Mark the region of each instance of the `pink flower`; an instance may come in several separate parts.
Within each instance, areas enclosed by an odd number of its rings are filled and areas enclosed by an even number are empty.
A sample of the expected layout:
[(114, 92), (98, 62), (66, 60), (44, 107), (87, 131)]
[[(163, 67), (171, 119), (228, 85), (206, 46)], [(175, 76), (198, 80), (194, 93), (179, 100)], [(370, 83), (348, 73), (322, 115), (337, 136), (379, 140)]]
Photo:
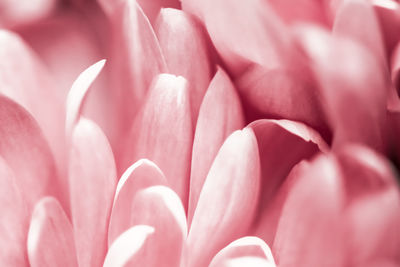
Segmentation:
[(400, 132), (399, 99), (400, 37), (396, 34), (400, 28), (400, 6), (395, 0), (300, 1), (295, 6), (291, 1), (188, 0), (48, 1), (44, 0), (42, 8), (6, 1), (1, 3), (0, 34), (0, 125), (0, 266), (175, 266), (179, 267), (228, 266), (308, 266), (398, 266), (400, 262), (400, 194), (396, 172), (399, 167), (400, 145), (396, 137)]

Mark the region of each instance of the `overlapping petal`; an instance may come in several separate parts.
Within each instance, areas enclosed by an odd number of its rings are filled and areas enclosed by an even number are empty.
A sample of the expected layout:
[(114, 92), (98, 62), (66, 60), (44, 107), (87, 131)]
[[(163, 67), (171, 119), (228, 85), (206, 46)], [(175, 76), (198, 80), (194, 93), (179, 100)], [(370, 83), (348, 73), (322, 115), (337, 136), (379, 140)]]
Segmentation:
[(200, 193), (209, 170), (216, 155), (221, 146), (227, 137), (234, 131), (244, 127), (244, 116), (239, 97), (234, 86), (225, 72), (222, 68), (218, 68), (217, 72), (210, 84), (201, 106), (194, 136), (192, 157), (191, 164), (190, 187), (188, 219), (190, 222), (194, 213)]

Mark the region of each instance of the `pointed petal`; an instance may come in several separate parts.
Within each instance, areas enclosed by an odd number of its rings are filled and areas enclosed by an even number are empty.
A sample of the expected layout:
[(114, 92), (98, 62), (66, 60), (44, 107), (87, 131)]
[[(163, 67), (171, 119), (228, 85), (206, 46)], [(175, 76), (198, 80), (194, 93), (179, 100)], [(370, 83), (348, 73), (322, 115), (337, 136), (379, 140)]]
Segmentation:
[(255, 213), (258, 198), (260, 181), (260, 164), (256, 138), (252, 130), (247, 128), (241, 131), (237, 131), (230, 135), (224, 143), (218, 153), (212, 165), (201, 192), (197, 206), (193, 218), (188, 238), (186, 255), (186, 263), (190, 266), (204, 266), (208, 264), (216, 253), (234, 239), (239, 237), (247, 231)]
[(138, 0), (138, 3), (142, 8), (144, 12), (148, 18), (150, 22), (154, 25), (157, 17), (158, 17), (159, 13), (163, 12), (164, 8), (174, 8), (179, 9), (181, 4), (179, 0), (156, 0), (152, 1), (142, 0)]
[(67, 97), (66, 110), (66, 127), (67, 135), (70, 135), (71, 131), (72, 131), (75, 124), (79, 119), (82, 112), (82, 107), (84, 103), (85, 99), (92, 84), (99, 74), (103, 68), (106, 60), (101, 60), (88, 68), (80, 74), (73, 84), (69, 92)]
[(148, 251), (139, 256), (136, 260), (140, 265), (149, 266), (178, 267), (181, 259), (181, 252), (186, 239), (187, 233), (186, 216), (181, 202), (177, 194), (167, 187), (163, 186), (153, 186), (138, 192), (131, 206), (126, 212), (131, 213), (130, 225), (148, 225), (154, 227), (155, 231), (147, 248), (144, 250)]
[(107, 232), (112, 204), (115, 190), (116, 178), (115, 164), (112, 152), (107, 140), (98, 126), (85, 118), (81, 118), (75, 127), (72, 134), (71, 147), (69, 158), (69, 171), (71, 203), (72, 219), (73, 225), (79, 264), (84, 266), (91, 265), (99, 266), (103, 262), (107, 247)]
[(200, 193), (209, 170), (219, 149), (227, 137), (234, 131), (244, 127), (244, 117), (239, 97), (234, 87), (226, 73), (222, 68), (218, 68), (217, 72), (210, 84), (201, 106), (197, 123), (194, 139), (193, 146), (191, 169), (188, 220), (191, 222), (198, 200)]
[(0, 154), (4, 159), (6, 163), (15, 174), (16, 182), (17, 185), (27, 203), (30, 212), (35, 204), (42, 196), (50, 194), (57, 194), (59, 187), (52, 154), (42, 132), (36, 122), (26, 110), (13, 101), (4, 96), (0, 95)]
[(26, 254), (26, 239), (29, 217), (29, 213), (22, 195), (16, 182), (16, 178), (13, 172), (7, 165), (1, 156), (0, 159), (0, 209), (2, 216), (0, 227), (0, 246), (2, 251), (0, 254), (0, 266), (13, 266), (20, 267), (27, 266), (28, 262)]
[(169, 185), (181, 198), (185, 206), (187, 206), (188, 190), (190, 170), (190, 165), (193, 133), (190, 115), (190, 107), (187, 89), (187, 83), (184, 78), (166, 74), (162, 74), (157, 77), (152, 86), (142, 110), (138, 115), (133, 126), (129, 140), (131, 144), (125, 148), (128, 149), (126, 158), (124, 163), (127, 165), (142, 158), (147, 158), (157, 164), (165, 175)]
[(209, 266), (214, 267), (223, 266), (223, 264), (230, 260), (237, 258), (244, 257), (257, 257), (265, 260), (273, 266), (276, 266), (270, 249), (266, 243), (260, 238), (251, 236), (247, 236), (234, 241), (224, 248), (214, 257)]
[(161, 48), (165, 57), (170, 73), (182, 76), (188, 80), (189, 86), (189, 92), (192, 114), (192, 120), (196, 122), (201, 102), (211, 79), (211, 64), (208, 50), (210, 46), (206, 37), (206, 33), (201, 24), (193, 17), (180, 10), (166, 8), (168, 9), (162, 9), (157, 21), (155, 30), (160, 43)]
[(137, 193), (142, 190), (151, 186), (160, 185), (166, 185), (167, 183), (165, 176), (157, 166), (152, 162), (145, 159), (143, 159), (138, 161), (128, 168), (119, 181), (117, 187), (111, 214), (108, 235), (108, 243), (109, 247), (111, 244), (120, 234), (131, 226), (130, 219), (132, 215), (129, 211)]
[(113, 243), (109, 249), (106, 256), (103, 267), (118, 267), (127, 266), (130, 260), (142, 249), (146, 242), (148, 242), (148, 238), (154, 233), (154, 228), (146, 225), (138, 225), (133, 227), (126, 231), (117, 238)]
[(289, 173), (295, 165), (304, 159), (308, 159), (312, 157), (320, 151), (327, 151), (328, 147), (319, 135), (312, 129), (301, 123), (292, 121), (282, 120), (259, 120), (252, 123), (248, 126), (253, 129), (257, 140), (260, 156), (262, 180), (261, 181), (261, 189), (259, 211), (257, 212), (258, 216), (255, 218), (254, 233), (258, 236), (262, 238), (268, 243), (272, 244), (274, 237), (282, 203), (280, 198), (275, 198)]
[(343, 191), (343, 187), (340, 174), (337, 163), (332, 156), (327, 156), (321, 155), (308, 164), (304, 161), (292, 174), (294, 179), (283, 207), (278, 225), (273, 248), (275, 258), (279, 266), (343, 266), (346, 250), (343, 245), (343, 226), (341, 213), (343, 208), (345, 195)]
[(366, 144), (378, 150), (383, 150), (384, 144), (383, 136), (385, 136), (384, 127), (386, 120), (386, 101), (388, 85), (385, 74), (378, 60), (371, 52), (361, 45), (353, 41), (331, 37), (328, 33), (312, 28), (303, 28), (300, 32), (303, 45), (312, 59), (313, 70), (318, 81), (326, 114), (334, 131), (333, 145), (337, 147), (345, 143), (353, 142)]
[(33, 212), (29, 230), (27, 243), (30, 266), (34, 267), (49, 266), (78, 266), (74, 241), (72, 227), (67, 217), (59, 203), (55, 198), (49, 197), (45, 197), (36, 204)]
[[(113, 94), (110, 94), (108, 103), (114, 108), (110, 110), (115, 114), (112, 118), (115, 122), (112, 135), (117, 149), (117, 157), (119, 157), (119, 150), (123, 150), (127, 144), (120, 140), (126, 140), (126, 135), (131, 128), (133, 119), (140, 108), (142, 104), (153, 79), (159, 74), (168, 70), (156, 36), (148, 20), (139, 6), (134, 0), (127, 0), (116, 8), (110, 18), (112, 25), (111, 56), (108, 62), (110, 67), (111, 84), (113, 85)], [(131, 162), (119, 170), (124, 172), (124, 169), (134, 162)]]

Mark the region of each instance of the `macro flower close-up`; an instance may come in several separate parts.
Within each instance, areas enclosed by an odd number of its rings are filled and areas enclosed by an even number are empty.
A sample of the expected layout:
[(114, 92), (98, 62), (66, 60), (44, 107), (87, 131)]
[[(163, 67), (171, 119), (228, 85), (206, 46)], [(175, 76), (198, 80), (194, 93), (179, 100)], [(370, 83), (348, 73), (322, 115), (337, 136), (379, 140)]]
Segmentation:
[(303, 267), (400, 267), (400, 2), (395, 0), (0, 0), (0, 266), (11, 267)]

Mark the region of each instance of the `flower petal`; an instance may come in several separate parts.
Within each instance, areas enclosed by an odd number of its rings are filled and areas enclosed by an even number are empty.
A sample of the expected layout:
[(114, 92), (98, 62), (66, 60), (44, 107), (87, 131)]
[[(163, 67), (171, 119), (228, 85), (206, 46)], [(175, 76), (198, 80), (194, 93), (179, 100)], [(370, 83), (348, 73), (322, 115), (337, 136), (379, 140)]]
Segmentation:
[(90, 87), (101, 71), (105, 64), (105, 60), (101, 60), (88, 68), (83, 72), (79, 76), (75, 81), (72, 86), (69, 92), (67, 97), (66, 110), (66, 131), (69, 136), (74, 126), (79, 119), (82, 112), (82, 107)]
[(238, 267), (243, 266), (262, 267), (275, 267), (275, 265), (262, 258), (256, 257), (242, 257), (238, 258), (230, 260), (219, 266), (224, 267)]
[(0, 254), (0, 266), (11, 266), (22, 267), (28, 265), (28, 260), (26, 254), (26, 239), (29, 217), (29, 213), (22, 195), (16, 182), (16, 178), (11, 169), (7, 165), (1, 156), (0, 159), (0, 209), (2, 216), (2, 221), (0, 225), (0, 246), (2, 250)]
[[(200, 17), (205, 25), (216, 48), (224, 61), (228, 66), (230, 71), (237, 73), (243, 70), (249, 62), (253, 62), (273, 68), (279, 65), (290, 58), (290, 50), (288, 50), (290, 43), (286, 28), (273, 11), (266, 1), (254, 0), (247, 1), (235, 0), (206, 0), (202, 1), (184, 0), (183, 5), (184, 9), (194, 13)], [(243, 18), (246, 18), (246, 23), (243, 23)]]
[(72, 226), (59, 203), (55, 198), (49, 197), (45, 197), (37, 203), (33, 212), (28, 235), (28, 251), (30, 266), (34, 267), (45, 266), (78, 266), (74, 241)]
[(72, 134), (71, 147), (69, 161), (69, 171), (71, 203), (72, 219), (76, 244), (79, 265), (92, 265), (99, 266), (102, 264), (107, 248), (107, 232), (112, 204), (115, 190), (116, 178), (115, 164), (112, 152), (107, 140), (98, 126), (89, 120), (81, 118), (75, 127)]
[(0, 58), (3, 58), (0, 62), (0, 92), (18, 103), (30, 112), (37, 121), (48, 141), (56, 160), (59, 169), (62, 169), (65, 161), (64, 152), (65, 146), (64, 141), (64, 120), (63, 103), (62, 99), (57, 96), (54, 89), (57, 88), (49, 73), (42, 63), (24, 41), (17, 35), (11, 32), (4, 30), (0, 30)]
[[(282, 120), (259, 120), (252, 123), (248, 126), (254, 130), (259, 149), (261, 166), (261, 189), (260, 200), (258, 215), (255, 219), (253, 233), (262, 238), (269, 244), (273, 242), (281, 208), (283, 203), (281, 198), (276, 196), (280, 190), (286, 190), (281, 188), (284, 183), (286, 178), (293, 167), (303, 159), (309, 159), (320, 151), (327, 151), (327, 146), (320, 136), (315, 131), (303, 124), (298, 122)], [(286, 152), (290, 150), (289, 154)]]
[(130, 260), (135, 257), (137, 253), (141, 250), (147, 241), (149, 237), (154, 233), (154, 228), (146, 225), (138, 225), (133, 227), (126, 231), (117, 238), (113, 243), (109, 249), (106, 256), (103, 267), (118, 267), (127, 266)]
[(363, 45), (381, 59), (379, 60), (384, 60), (386, 56), (381, 30), (377, 16), (370, 1), (358, 0), (347, 0), (341, 2), (337, 11), (333, 27), (333, 34), (339, 36), (344, 36), (353, 39)]
[(187, 83), (184, 78), (166, 74), (162, 74), (157, 77), (152, 86), (142, 110), (138, 115), (133, 126), (129, 140), (132, 143), (126, 147), (127, 151), (127, 155), (124, 162), (125, 166), (142, 158), (147, 158), (157, 164), (165, 175), (169, 185), (181, 198), (185, 206), (187, 206), (191, 154), (193, 133), (191, 121), (190, 107), (187, 89)]
[(234, 241), (220, 251), (216, 255), (211, 262), (209, 266), (212, 267), (223, 266), (224, 262), (237, 258), (244, 257), (257, 257), (265, 260), (273, 266), (276, 266), (270, 249), (266, 243), (260, 238), (251, 236), (247, 236)]
[(286, 119), (301, 121), (321, 131), (326, 131), (326, 127), (325, 119), (320, 102), (320, 95), (318, 91), (315, 87), (311, 72), (306, 66), (300, 67), (302, 65), (294, 63), (287, 66), (272, 69), (256, 64), (248, 68), (245, 73), (236, 79), (235, 82), (238, 88), (244, 104), (247, 110), (247, 116), (255, 117)]
[(128, 168), (119, 181), (117, 187), (111, 214), (108, 235), (108, 242), (109, 246), (120, 234), (131, 226), (130, 219), (132, 215), (128, 212), (131, 208), (132, 203), (135, 198), (137, 193), (142, 190), (151, 186), (160, 185), (166, 185), (167, 181), (162, 172), (154, 163), (145, 159), (143, 159), (138, 161)]
[(353, 142), (366, 144), (378, 150), (382, 151), (384, 147), (384, 126), (386, 122), (386, 101), (388, 84), (381, 64), (371, 51), (366, 50), (363, 46), (353, 41), (332, 37), (328, 33), (312, 28), (301, 28), (301, 42), (312, 59), (312, 66), (320, 88), (326, 114), (334, 131), (333, 145), (338, 146), (345, 143)]
[[(110, 71), (110, 80), (113, 87), (113, 92), (109, 97), (108, 101), (112, 107), (111, 112), (116, 115), (112, 117), (114, 121), (113, 131), (111, 134), (113, 143), (117, 150), (116, 157), (119, 162), (119, 152), (126, 147), (126, 143), (120, 140), (126, 140), (126, 135), (131, 128), (133, 119), (140, 108), (142, 104), (153, 79), (159, 74), (166, 71), (167, 67), (156, 36), (148, 20), (139, 6), (134, 0), (127, 0), (117, 7), (110, 17), (112, 25), (111, 52), (110, 58), (108, 62)], [(118, 170), (124, 171), (132, 162)]]
[(130, 208), (126, 212), (131, 213), (130, 225), (137, 225), (145, 224), (154, 227), (155, 231), (150, 240), (148, 247), (144, 253), (138, 257), (136, 261), (141, 265), (146, 266), (180, 267), (182, 249), (185, 242), (187, 234), (186, 216), (181, 202), (177, 194), (167, 187), (163, 186), (153, 186), (138, 192)]
[(0, 154), (6, 163), (15, 174), (16, 182), (17, 185), (27, 203), (30, 212), (35, 204), (42, 196), (50, 194), (58, 194), (59, 186), (53, 157), (44, 136), (36, 122), (26, 110), (13, 101), (4, 96), (0, 95)]
[(32, 23), (41, 19), (47, 16), (54, 11), (59, 1), (57, 0), (4, 0), (1, 2), (0, 17), (0, 28), (9, 28), (16, 27)]
[(218, 153), (212, 165), (201, 192), (193, 218), (188, 238), (185, 259), (187, 266), (205, 266), (209, 264), (215, 254), (230, 242), (244, 234), (248, 229), (253, 218), (257, 203), (259, 191), (260, 179), (260, 165), (256, 138), (252, 130), (245, 128), (244, 130), (235, 132), (227, 138)]
[(188, 220), (191, 222), (198, 200), (200, 193), (209, 170), (219, 149), (227, 137), (234, 131), (244, 127), (244, 117), (239, 97), (234, 87), (229, 78), (222, 68), (218, 68), (218, 70), (210, 84), (201, 106), (196, 128), (193, 145), (190, 184)]
[(328, 156), (320, 155), (310, 163), (304, 162), (291, 172), (293, 181), (284, 204), (278, 225), (273, 248), (275, 258), (279, 266), (343, 266), (346, 250), (343, 245), (343, 226), (341, 213), (344, 205), (345, 193), (343, 189), (342, 182), (338, 165), (332, 156)]
[(169, 70), (173, 74), (183, 76), (188, 80), (190, 93), (189, 91), (192, 114), (192, 121), (196, 122), (201, 102), (211, 79), (211, 64), (209, 54), (209, 45), (206, 37), (206, 33), (201, 24), (193, 17), (180, 10), (168, 8), (162, 9), (156, 23), (155, 30)]

